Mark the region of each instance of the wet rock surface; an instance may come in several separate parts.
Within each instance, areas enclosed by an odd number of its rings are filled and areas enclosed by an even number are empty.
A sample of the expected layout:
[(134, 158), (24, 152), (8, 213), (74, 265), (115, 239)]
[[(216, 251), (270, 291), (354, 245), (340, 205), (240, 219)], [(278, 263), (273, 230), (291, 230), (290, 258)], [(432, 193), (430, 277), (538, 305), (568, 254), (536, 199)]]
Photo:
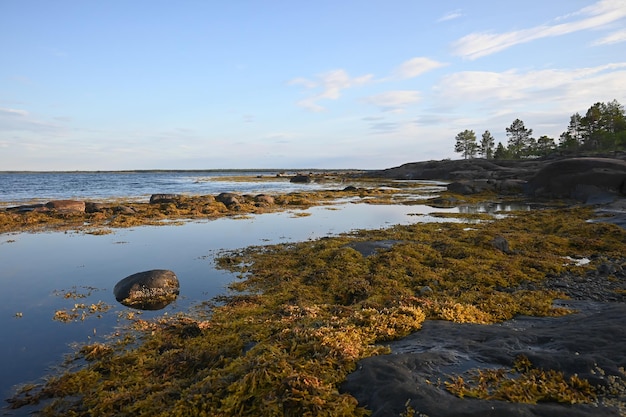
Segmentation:
[[(342, 389), (356, 397), (360, 404), (373, 411), (372, 416), (397, 416), (406, 411), (408, 403), (414, 410), (430, 417), (475, 416), (611, 416), (624, 415), (626, 409), (619, 409), (611, 400), (623, 405), (626, 399), (617, 396), (596, 404), (575, 405), (546, 402), (535, 404), (523, 404), (500, 401), (460, 398), (447, 391), (444, 383), (452, 376), (463, 376), (466, 371), (473, 369), (510, 368), (517, 356), (524, 355), (538, 368), (561, 371), (566, 376), (577, 375), (608, 391), (614, 389), (615, 381), (626, 387), (626, 277), (626, 258), (603, 258), (599, 254), (589, 259), (570, 259), (569, 262), (582, 263), (593, 261), (599, 266), (583, 275), (568, 273), (547, 277), (543, 284), (529, 283), (523, 289), (535, 290), (541, 288), (558, 291), (571, 299), (558, 301), (558, 305), (577, 312), (563, 317), (521, 317), (496, 325), (460, 324), (444, 321), (426, 321), (420, 331), (390, 344), (392, 354), (368, 358), (359, 362), (358, 369), (349, 376)], [(505, 241), (494, 239), (494, 246), (506, 249)]]
[(360, 361), (357, 370), (349, 375), (341, 389), (356, 397), (360, 404), (373, 411), (372, 417), (397, 416), (405, 412), (408, 405), (417, 412), (430, 417), (491, 416), (619, 416), (619, 410), (611, 401), (605, 400), (595, 404), (578, 404), (574, 405), (551, 402), (524, 404), (501, 401), (460, 398), (447, 391), (444, 383), (451, 375), (462, 375), (470, 369), (510, 368), (518, 355), (525, 355), (537, 368), (560, 370), (567, 376), (576, 375), (609, 390), (616, 379), (623, 383), (623, 368), (626, 364), (626, 304), (576, 300), (561, 303), (565, 307), (576, 309), (577, 313), (557, 318), (520, 317), (497, 325), (459, 324), (446, 321), (426, 321), (421, 330), (403, 339), (390, 344), (392, 354), (372, 357)]

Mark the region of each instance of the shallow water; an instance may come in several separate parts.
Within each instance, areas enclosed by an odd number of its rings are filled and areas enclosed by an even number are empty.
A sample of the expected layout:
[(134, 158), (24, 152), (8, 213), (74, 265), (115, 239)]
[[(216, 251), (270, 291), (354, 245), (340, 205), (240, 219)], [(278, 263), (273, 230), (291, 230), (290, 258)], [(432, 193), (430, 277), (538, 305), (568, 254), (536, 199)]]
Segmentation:
[[(209, 221), (196, 221), (177, 226), (140, 227), (131, 229), (117, 229), (113, 234), (97, 236), (78, 233), (55, 232), (32, 234), (24, 233), (0, 235), (0, 262), (2, 266), (0, 302), (0, 325), (3, 330), (3, 340), (0, 344), (0, 393), (5, 399), (9, 396), (14, 385), (34, 381), (46, 374), (48, 369), (61, 361), (64, 354), (71, 352), (70, 344), (99, 340), (125, 321), (117, 316), (123, 312), (132, 311), (116, 302), (111, 290), (116, 282), (130, 274), (151, 269), (171, 269), (177, 274), (181, 287), (179, 299), (161, 311), (142, 312), (142, 317), (147, 318), (184, 311), (193, 305), (226, 292), (226, 285), (236, 278), (231, 274), (214, 269), (213, 258), (220, 250), (242, 248), (247, 246), (300, 241), (361, 229), (383, 228), (391, 225), (430, 221), (450, 221), (429, 216), (431, 212), (459, 212), (455, 209), (442, 210), (420, 205), (378, 205), (346, 203), (340, 205), (314, 207), (310, 209), (257, 215), (239, 219), (226, 218)], [(52, 320), (56, 310), (72, 310), (75, 303), (93, 304), (101, 301), (113, 307), (99, 318), (94, 315), (68, 323)], [(88, 296), (78, 299), (64, 298), (63, 293), (73, 291)]]

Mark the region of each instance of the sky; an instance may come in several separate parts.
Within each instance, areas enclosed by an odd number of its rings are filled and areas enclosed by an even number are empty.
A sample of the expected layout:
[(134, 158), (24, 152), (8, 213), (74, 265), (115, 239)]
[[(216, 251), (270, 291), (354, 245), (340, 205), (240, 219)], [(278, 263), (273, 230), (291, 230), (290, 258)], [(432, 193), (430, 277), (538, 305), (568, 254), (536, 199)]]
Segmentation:
[(506, 129), (517, 118), (538, 137), (544, 134), (557, 140), (576, 111), (582, 114), (595, 103), (615, 100), (626, 106), (626, 0), (530, 0), (522, 1), (464, 0), (319, 0), (315, 1), (271, 0), (178, 0), (0, 0), (0, 170), (86, 170), (276, 168), (381, 169), (417, 161), (461, 158), (454, 150), (455, 136), (466, 129), (474, 130), (478, 138), (488, 129), (499, 143), (507, 144)]

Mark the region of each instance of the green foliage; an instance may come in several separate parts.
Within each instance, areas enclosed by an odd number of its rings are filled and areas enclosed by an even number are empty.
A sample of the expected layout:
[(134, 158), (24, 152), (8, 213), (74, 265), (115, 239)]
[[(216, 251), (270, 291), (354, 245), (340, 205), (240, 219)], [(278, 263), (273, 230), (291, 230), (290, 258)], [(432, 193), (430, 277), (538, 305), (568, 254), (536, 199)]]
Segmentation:
[(482, 135), (480, 144), (479, 145), (479, 153), (487, 159), (492, 159), (494, 156), (494, 152), (495, 140), (491, 133), (487, 129)]
[(478, 149), (478, 145), (476, 141), (476, 136), (474, 130), (465, 130), (462, 132), (458, 133), (456, 137), (455, 152), (463, 154), (464, 159), (472, 158), (475, 156)]
[(543, 135), (536, 139), (532, 137), (533, 130), (525, 128), (523, 120), (516, 119), (506, 129), (508, 140), (508, 147), (498, 143), (494, 152), (493, 147), (493, 138), (487, 129), (484, 134), (479, 146), (465, 145), (472, 142), (467, 130), (458, 134), (454, 152), (462, 152), (465, 158), (473, 157), (476, 147), (480, 154), (487, 158), (504, 159), (516, 159), (528, 157), (546, 156), (557, 150), (566, 152), (589, 151), (593, 152), (626, 149), (626, 114), (624, 108), (616, 99), (608, 103), (598, 102), (592, 105), (582, 117), (579, 113), (574, 113), (570, 118), (568, 127), (559, 137), (558, 147), (553, 138)]

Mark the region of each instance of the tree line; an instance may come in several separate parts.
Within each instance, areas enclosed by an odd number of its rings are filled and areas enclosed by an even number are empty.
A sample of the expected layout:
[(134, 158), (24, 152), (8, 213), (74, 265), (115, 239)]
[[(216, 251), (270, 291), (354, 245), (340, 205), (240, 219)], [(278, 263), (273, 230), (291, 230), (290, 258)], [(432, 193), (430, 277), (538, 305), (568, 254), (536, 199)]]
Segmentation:
[(495, 139), (488, 129), (484, 131), (479, 142), (473, 130), (465, 130), (457, 134), (454, 152), (461, 153), (465, 159), (480, 156), (489, 159), (520, 159), (546, 156), (556, 152), (576, 152), (581, 151), (598, 152), (605, 151), (626, 150), (626, 117), (624, 108), (616, 99), (608, 103), (599, 102), (592, 105), (583, 117), (578, 113), (572, 114), (568, 127), (558, 138), (558, 143), (553, 138), (543, 135), (538, 138), (533, 137), (533, 129), (526, 128), (523, 121), (519, 119), (515, 119), (510, 126), (506, 128), (507, 146), (499, 142), (495, 146)]

